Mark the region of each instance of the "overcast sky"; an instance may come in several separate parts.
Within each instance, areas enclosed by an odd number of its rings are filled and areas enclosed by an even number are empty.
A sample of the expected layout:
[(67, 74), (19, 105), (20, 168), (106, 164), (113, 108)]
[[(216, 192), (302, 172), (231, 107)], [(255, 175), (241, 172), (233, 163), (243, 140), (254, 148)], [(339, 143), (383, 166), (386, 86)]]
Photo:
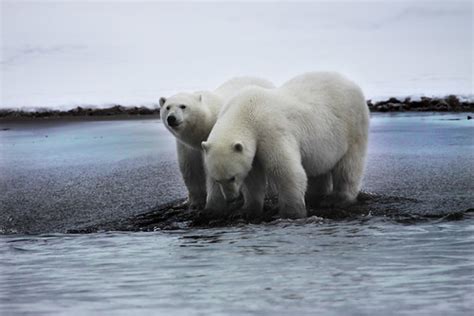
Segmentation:
[(182, 90), (211, 89), (232, 76), (241, 75), (256, 75), (265, 77), (279, 84), (299, 73), (315, 70), (333, 70), (342, 72), (360, 83), (368, 98), (415, 94), (442, 95), (448, 93), (473, 94), (473, 1), (459, 2), (455, 1), (433, 2), (370, 1), (297, 3), (248, 2), (244, 3), (184, 3), (95, 1), (1, 1), (1, 107), (32, 107), (45, 106), (66, 108), (81, 104), (102, 105), (113, 103), (128, 104), (151, 104), (161, 96)]

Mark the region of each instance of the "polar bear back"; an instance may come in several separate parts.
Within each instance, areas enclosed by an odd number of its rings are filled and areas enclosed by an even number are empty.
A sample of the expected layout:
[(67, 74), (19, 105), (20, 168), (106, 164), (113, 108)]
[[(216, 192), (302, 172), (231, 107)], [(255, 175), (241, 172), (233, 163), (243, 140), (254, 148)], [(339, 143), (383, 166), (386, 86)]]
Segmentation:
[[(339, 74), (327, 72), (314, 72), (297, 76), (276, 89), (266, 89), (258, 87), (252, 87), (246, 88), (229, 100), (220, 113), (220, 117), (208, 139), (211, 143), (216, 142), (229, 142), (240, 139), (258, 143), (259, 151), (273, 154), (279, 154), (274, 149), (284, 140), (289, 148), (293, 144), (300, 148), (301, 157), (309, 173), (317, 174), (333, 167), (354, 143), (367, 140), (369, 115), (364, 96), (357, 85)], [(287, 148), (278, 148), (282, 150)]]
[(348, 132), (355, 136), (353, 131), (361, 131), (366, 129), (361, 128), (358, 124), (368, 125), (368, 110), (363, 93), (358, 85), (340, 74), (333, 72), (310, 72), (298, 76), (288, 81), (279, 88), (279, 92), (285, 95), (289, 95), (304, 104), (309, 106), (311, 112), (319, 114), (320, 118), (324, 120), (324, 116), (327, 115), (328, 119), (327, 123), (333, 123), (331, 117), (343, 121)]
[(284, 83), (279, 90), (284, 93), (291, 95), (304, 103), (314, 105), (322, 105), (330, 107), (334, 107), (334, 110), (342, 110), (347, 111), (347, 105), (351, 103), (360, 105), (360, 101), (365, 102), (363, 94), (360, 88), (354, 83), (340, 74), (333, 72), (310, 72), (298, 76)]
[(274, 84), (265, 79), (256, 77), (248, 76), (243, 76), (239, 77), (236, 77), (229, 80), (224, 83), (214, 90), (214, 93), (224, 100), (226, 100), (230, 98), (243, 89), (250, 86), (256, 86), (264, 88), (274, 88)]
[(247, 119), (261, 123), (271, 117), (278, 122), (279, 116), (283, 116), (287, 120), (306, 118), (322, 124), (325, 119), (329, 125), (333, 119), (342, 120), (347, 123), (358, 121), (357, 116), (363, 122), (368, 115), (368, 109), (366, 105), (364, 96), (360, 88), (354, 83), (340, 74), (332, 72), (310, 72), (295, 77), (276, 89), (268, 89), (256, 86), (246, 86), (238, 93), (228, 100), (221, 111), (221, 116), (229, 110), (240, 112), (239, 116), (251, 116)]

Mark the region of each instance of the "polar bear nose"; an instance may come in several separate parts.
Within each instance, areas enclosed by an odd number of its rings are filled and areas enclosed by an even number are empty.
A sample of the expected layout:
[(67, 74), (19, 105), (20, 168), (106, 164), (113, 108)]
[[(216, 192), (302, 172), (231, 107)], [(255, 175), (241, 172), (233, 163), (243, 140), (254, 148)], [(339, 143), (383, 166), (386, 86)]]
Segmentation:
[(176, 117), (172, 115), (171, 115), (167, 117), (167, 121), (168, 125), (173, 126), (177, 125), (176, 124)]

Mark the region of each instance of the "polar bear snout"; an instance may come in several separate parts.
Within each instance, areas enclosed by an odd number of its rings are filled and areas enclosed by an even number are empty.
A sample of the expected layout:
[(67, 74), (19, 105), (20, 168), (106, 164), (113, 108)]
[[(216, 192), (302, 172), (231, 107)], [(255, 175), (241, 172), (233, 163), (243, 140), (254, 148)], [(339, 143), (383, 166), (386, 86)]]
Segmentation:
[(177, 120), (176, 116), (173, 115), (169, 115), (167, 118), (167, 123), (170, 127), (174, 127), (178, 125), (180, 124), (177, 121)]
[(169, 127), (175, 130), (177, 129), (177, 127), (181, 125), (184, 121), (183, 113), (178, 110), (174, 111), (171, 111), (167, 113), (166, 118), (166, 123), (168, 126)]
[(225, 184), (219, 183), (219, 186), (224, 197), (227, 203), (230, 204), (235, 202), (241, 198), (242, 198), (242, 194), (239, 187), (235, 183), (231, 183)]

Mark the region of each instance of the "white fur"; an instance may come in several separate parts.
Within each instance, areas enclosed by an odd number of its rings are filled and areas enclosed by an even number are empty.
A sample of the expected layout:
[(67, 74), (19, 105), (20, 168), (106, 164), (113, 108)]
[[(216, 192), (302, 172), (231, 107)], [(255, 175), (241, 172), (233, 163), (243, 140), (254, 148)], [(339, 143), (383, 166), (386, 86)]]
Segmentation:
[[(161, 110), (160, 114), (165, 126), (176, 138), (179, 167), (188, 191), (188, 202), (191, 207), (200, 207), (206, 203), (208, 208), (222, 208), (226, 206), (218, 186), (211, 182), (206, 180), (202, 156), (201, 142), (206, 140), (217, 119), (218, 114), (223, 104), (231, 97), (245, 87), (256, 86), (272, 88), (273, 84), (264, 79), (252, 77), (236, 77), (226, 82), (213, 91), (202, 91), (190, 93), (180, 93), (167, 98), (160, 99)], [(174, 116), (179, 125), (174, 127), (168, 123), (168, 116)], [(184, 105), (184, 109), (180, 108)]]
[[(220, 183), (227, 195), (235, 196), (243, 183), (252, 194), (245, 196), (246, 203), (259, 206), (263, 204), (265, 182), (246, 183), (249, 174), (256, 173), (265, 174), (276, 188), (279, 195), (279, 208), (281, 216), (295, 218), (307, 216), (306, 202), (311, 203), (320, 199), (322, 195), (331, 194), (330, 199), (343, 203), (351, 203), (355, 200), (360, 188), (364, 167), (368, 137), (369, 114), (363, 94), (358, 86), (339, 74), (326, 72), (314, 72), (298, 76), (290, 80), (277, 89), (269, 89), (254, 87), (245, 89), (231, 99), (224, 107), (204, 147), (206, 148), (205, 163), (209, 176)], [(243, 151), (235, 150), (235, 143), (243, 144)], [(235, 177), (235, 185), (231, 186), (226, 180)]]

